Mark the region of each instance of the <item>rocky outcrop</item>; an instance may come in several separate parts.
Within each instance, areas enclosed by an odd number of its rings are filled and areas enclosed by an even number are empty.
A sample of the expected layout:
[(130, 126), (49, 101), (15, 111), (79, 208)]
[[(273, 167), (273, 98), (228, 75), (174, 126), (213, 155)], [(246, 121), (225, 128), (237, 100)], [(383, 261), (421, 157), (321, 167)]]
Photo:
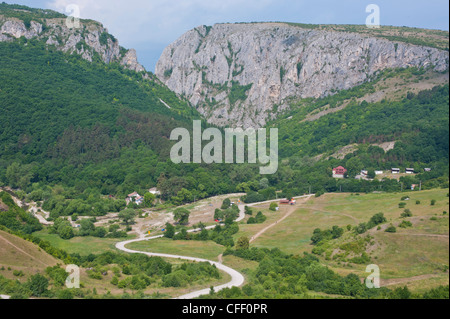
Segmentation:
[(138, 61), (136, 51), (132, 49), (127, 51), (119, 46), (119, 42), (98, 22), (84, 20), (80, 21), (80, 28), (71, 28), (67, 24), (65, 19), (45, 19), (45, 25), (31, 20), (28, 28), (22, 20), (14, 18), (6, 18), (4, 17), (0, 19), (0, 42), (9, 41), (23, 37), (27, 39), (35, 38), (44, 41), (48, 45), (54, 46), (61, 51), (71, 54), (75, 53), (80, 55), (85, 59), (92, 62), (97, 54), (104, 63), (118, 62), (127, 68), (139, 72), (146, 70)]
[(135, 50), (136, 49), (130, 49), (124, 56), (121, 62), (121, 64), (127, 67), (128, 69), (133, 70), (137, 72), (145, 71), (144, 67), (139, 64), (137, 58), (137, 54)]
[(5, 38), (9, 36), (16, 38), (19, 38), (23, 36), (27, 39), (31, 39), (31, 38), (39, 36), (42, 32), (43, 29), (41, 24), (33, 21), (31, 21), (29, 30), (27, 29), (22, 21), (14, 20), (8, 20), (1, 26), (0, 32)]
[(290, 102), (295, 99), (324, 97), (340, 90), (349, 89), (372, 79), (378, 72), (387, 68), (430, 67), (437, 71), (444, 71), (448, 69), (449, 61), (449, 53), (445, 51), (351, 33), (306, 29), (281, 23), (266, 23), (262, 24), (219, 24), (212, 27), (202, 26), (188, 32), (165, 49), (156, 67), (156, 75), (173, 91), (188, 98), (191, 102), (211, 123), (222, 126), (262, 126), (270, 119), (290, 107)]

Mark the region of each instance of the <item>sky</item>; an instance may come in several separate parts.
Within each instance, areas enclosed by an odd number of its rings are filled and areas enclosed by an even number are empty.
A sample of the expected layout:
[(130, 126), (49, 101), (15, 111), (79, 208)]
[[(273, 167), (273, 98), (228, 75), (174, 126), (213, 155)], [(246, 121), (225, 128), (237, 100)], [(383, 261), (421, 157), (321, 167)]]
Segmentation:
[(24, 0), (1, 0), (10, 3), (14, 3), (37, 8), (52, 9), (69, 15), (73, 13), (65, 10), (69, 4), (75, 4), (80, 8), (80, 18), (98, 20), (119, 40), (121, 47), (137, 49), (139, 62), (144, 65), (147, 70), (154, 71), (156, 63), (165, 47), (174, 41), (186, 32), (200, 25), (212, 25), (216, 23), (235, 22), (253, 22), (276, 21), (321, 24), (365, 24), (367, 16), (371, 13), (366, 13), (366, 7), (370, 4), (377, 4), (380, 9), (380, 25), (419, 27), (431, 29), (449, 30), (449, 0), (325, 0), (169, 0)]

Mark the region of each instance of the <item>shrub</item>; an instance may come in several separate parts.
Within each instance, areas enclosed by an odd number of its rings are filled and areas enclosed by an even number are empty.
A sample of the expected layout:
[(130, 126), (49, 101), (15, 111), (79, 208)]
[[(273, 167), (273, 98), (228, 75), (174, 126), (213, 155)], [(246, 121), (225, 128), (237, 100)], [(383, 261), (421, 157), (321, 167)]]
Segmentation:
[(419, 201), (418, 199), (416, 202), (416, 205), (420, 205), (421, 203), (420, 199)]
[(430, 202), (431, 206), (434, 206), (436, 204), (436, 200), (435, 199), (431, 200), (431, 204)]
[(247, 206), (245, 206), (245, 214), (248, 215), (253, 215), (253, 212), (251, 208)]
[(403, 213), (401, 214), (401, 218), (405, 218), (414, 216), (413, 215), (412, 212), (408, 209), (405, 209)]
[(19, 277), (23, 277), (24, 275), (23, 271), (21, 270), (14, 270), (13, 273), (14, 276)]
[(226, 198), (223, 202), (221, 208), (222, 209), (226, 209), (230, 207), (231, 205), (231, 200), (228, 198)]
[(367, 224), (365, 223), (360, 223), (359, 225), (355, 227), (355, 233), (358, 234), (362, 234), (366, 232), (367, 230)]
[(386, 228), (385, 232), (394, 233), (396, 232), (396, 227), (392, 225), (391, 225), (387, 228)]
[(406, 204), (405, 202), (400, 202), (398, 205), (399, 208), (405, 208)]
[(384, 214), (380, 212), (372, 216), (370, 220), (367, 224), (367, 228), (370, 229), (376, 226), (384, 223), (388, 221), (387, 220), (384, 216)]
[(412, 223), (409, 221), (404, 221), (406, 220), (402, 221), (401, 225), (400, 223), (398, 227), (403, 228), (405, 228), (412, 227)]

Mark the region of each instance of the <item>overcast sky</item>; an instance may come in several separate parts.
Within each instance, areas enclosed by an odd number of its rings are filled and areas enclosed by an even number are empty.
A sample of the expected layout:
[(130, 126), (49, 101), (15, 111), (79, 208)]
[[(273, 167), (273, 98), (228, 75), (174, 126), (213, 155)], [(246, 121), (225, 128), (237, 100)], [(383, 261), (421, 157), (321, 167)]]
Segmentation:
[(68, 14), (65, 10), (68, 4), (77, 4), (80, 9), (81, 18), (87, 18), (99, 21), (119, 40), (121, 45), (126, 48), (135, 48), (138, 53), (138, 59), (148, 70), (153, 71), (156, 63), (164, 48), (187, 31), (200, 25), (212, 25), (216, 23), (233, 22), (278, 21), (323, 24), (364, 24), (368, 15), (365, 9), (368, 4), (377, 4), (381, 9), (381, 25), (405, 26), (445, 30), (449, 30), (449, 0), (339, 0), (244, 0), (98, 0), (2, 0), (8, 3), (15, 3), (29, 6), (56, 10)]

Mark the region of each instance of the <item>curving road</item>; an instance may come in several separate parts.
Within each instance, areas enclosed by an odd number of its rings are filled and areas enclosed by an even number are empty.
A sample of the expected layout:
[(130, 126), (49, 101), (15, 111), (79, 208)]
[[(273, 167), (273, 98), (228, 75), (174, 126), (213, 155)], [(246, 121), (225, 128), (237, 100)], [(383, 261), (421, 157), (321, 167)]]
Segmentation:
[[(243, 275), (237, 271), (221, 263), (200, 258), (186, 256), (155, 253), (140, 251), (132, 250), (125, 247), (127, 245), (131, 243), (143, 241), (147, 241), (156, 239), (164, 237), (164, 235), (160, 235), (147, 238), (142, 238), (120, 242), (116, 244), (116, 248), (122, 251), (129, 253), (138, 253), (146, 255), (152, 257), (157, 257), (179, 259), (197, 262), (207, 262), (214, 266), (218, 269), (223, 271), (227, 273), (231, 276), (231, 281), (225, 284), (218, 286), (214, 287), (214, 291), (217, 292), (223, 289), (227, 288), (238, 287), (242, 285), (245, 280)], [(176, 298), (177, 299), (193, 299), (203, 295), (209, 294), (211, 288), (207, 288), (202, 290), (196, 291), (190, 293)], [(245, 206), (240, 204), (239, 209), (239, 216), (236, 220), (236, 222), (242, 221), (245, 217)], [(205, 228), (207, 229), (212, 229), (217, 226), (213, 225)], [(192, 230), (187, 231), (189, 232), (193, 232), (201, 230), (199, 229)]]
[[(231, 276), (231, 281), (225, 284), (214, 287), (214, 291), (217, 292), (223, 289), (242, 286), (245, 280), (243, 275), (237, 271), (229, 267), (222, 264), (222, 263), (199, 258), (186, 256), (156, 253), (132, 250), (125, 247), (128, 244), (136, 242), (153, 240), (164, 237), (164, 235), (160, 235), (147, 238), (142, 237), (137, 239), (120, 242), (116, 244), (116, 248), (127, 253), (137, 253), (146, 255), (152, 257), (157, 257), (179, 259), (197, 262), (207, 262), (217, 267), (217, 269), (221, 270), (227, 273)], [(177, 299), (193, 299), (203, 295), (209, 294), (210, 288), (192, 292), (188, 294), (175, 298)], [(239, 205), (239, 216), (236, 220), (236, 222), (242, 221), (245, 217), (245, 205)], [(252, 206), (274, 202), (280, 199), (250, 204), (246, 206)], [(303, 196), (295, 197), (296, 199), (314, 196), (312, 195)], [(213, 225), (205, 228), (207, 229), (212, 229), (217, 226)], [(199, 229), (192, 230), (187, 231), (189, 232), (193, 232), (201, 230)]]

